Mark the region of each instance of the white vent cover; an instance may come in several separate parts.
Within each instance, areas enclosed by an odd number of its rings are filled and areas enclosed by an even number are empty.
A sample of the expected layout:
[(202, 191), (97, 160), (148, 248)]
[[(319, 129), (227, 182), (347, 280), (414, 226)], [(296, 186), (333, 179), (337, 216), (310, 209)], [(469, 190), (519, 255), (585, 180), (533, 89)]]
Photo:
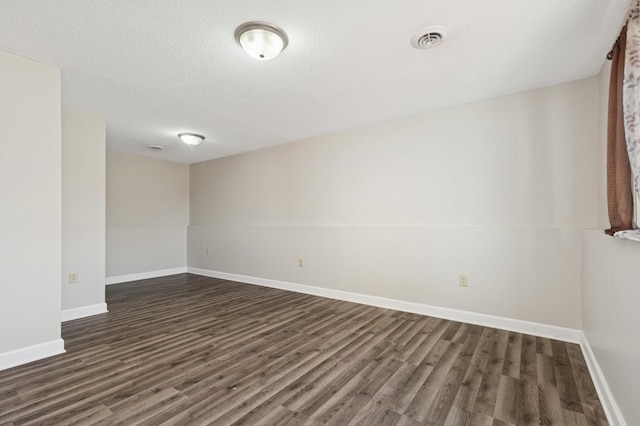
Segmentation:
[(435, 26), (426, 28), (415, 33), (411, 38), (411, 45), (418, 49), (427, 49), (435, 46), (441, 43), (445, 40), (448, 31), (445, 27), (439, 26)]

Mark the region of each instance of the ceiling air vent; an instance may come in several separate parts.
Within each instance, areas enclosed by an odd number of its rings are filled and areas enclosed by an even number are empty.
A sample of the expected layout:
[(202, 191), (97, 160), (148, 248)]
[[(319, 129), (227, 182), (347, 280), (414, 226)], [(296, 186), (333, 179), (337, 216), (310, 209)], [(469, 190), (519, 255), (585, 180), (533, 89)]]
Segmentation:
[(443, 42), (447, 34), (446, 28), (439, 26), (435, 27), (430, 27), (422, 30), (416, 33), (412, 36), (411, 41), (412, 46), (418, 49), (427, 49), (435, 46)]

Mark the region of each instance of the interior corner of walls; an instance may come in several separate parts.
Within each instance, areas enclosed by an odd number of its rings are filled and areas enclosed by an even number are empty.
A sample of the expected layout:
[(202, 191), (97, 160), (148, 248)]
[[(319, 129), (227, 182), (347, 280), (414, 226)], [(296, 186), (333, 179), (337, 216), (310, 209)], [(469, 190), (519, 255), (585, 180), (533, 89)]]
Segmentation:
[(60, 338), (54, 340), (14, 350), (2, 353), (0, 353), (0, 371), (21, 365), (60, 354), (65, 353), (64, 344), (64, 340)]
[(603, 407), (609, 423), (613, 425), (626, 426), (627, 424), (621, 411), (615, 400), (613, 395), (609, 387), (605, 376), (592, 349), (585, 333), (581, 330), (580, 335), (581, 335), (580, 346), (599, 398)]

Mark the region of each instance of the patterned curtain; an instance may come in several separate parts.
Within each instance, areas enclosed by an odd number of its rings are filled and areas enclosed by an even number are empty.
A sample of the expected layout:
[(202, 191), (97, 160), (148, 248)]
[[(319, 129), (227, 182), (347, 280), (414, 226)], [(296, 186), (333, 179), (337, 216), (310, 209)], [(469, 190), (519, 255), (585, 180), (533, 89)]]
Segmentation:
[[(623, 92), (623, 100), (624, 120), (626, 139), (626, 144), (630, 163), (633, 186), (635, 193), (635, 199), (640, 198), (640, 6), (638, 1), (634, 1), (627, 25), (626, 50), (624, 69)], [(637, 213), (634, 221), (634, 228), (638, 229), (637, 217)], [(640, 207), (636, 205), (636, 213)]]
[(637, 202), (640, 198), (640, 0), (634, 0), (631, 6), (628, 20), (610, 55), (612, 63), (609, 97), (608, 163), (608, 197), (611, 228), (604, 231), (617, 237), (626, 238), (640, 241), (640, 206)]

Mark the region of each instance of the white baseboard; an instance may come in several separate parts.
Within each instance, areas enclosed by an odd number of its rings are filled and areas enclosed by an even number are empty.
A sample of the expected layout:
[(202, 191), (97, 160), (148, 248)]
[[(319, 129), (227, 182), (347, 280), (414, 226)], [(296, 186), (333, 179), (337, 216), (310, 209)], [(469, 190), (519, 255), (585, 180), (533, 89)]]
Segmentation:
[(20, 365), (35, 361), (52, 356), (60, 354), (65, 352), (63, 339), (59, 338), (51, 341), (2, 353), (0, 353), (0, 370), (8, 369)]
[(621, 412), (613, 397), (585, 334), (580, 330), (471, 312), (428, 305), (344, 291), (304, 285), (248, 276), (188, 267), (187, 272), (199, 275), (275, 288), (302, 293), (352, 302), (457, 321), (517, 332), (579, 344), (581, 348), (602, 405), (610, 424), (621, 426), (627, 425)]
[(264, 286), (335, 299), (423, 315), (495, 328), (549, 338), (574, 343), (581, 343), (583, 333), (579, 330), (520, 320), (429, 305), (363, 294), (299, 284), (248, 276), (188, 267), (187, 272), (199, 275)]
[(166, 269), (125, 275), (108, 277), (107, 276), (105, 284), (108, 285), (140, 280), (168, 276), (187, 272), (187, 267), (180, 267), (178, 268)]
[(600, 367), (584, 332), (581, 332), (581, 338), (580, 345), (586, 362), (600, 400), (608, 420), (611, 425), (628, 426), (613, 396), (602, 371)]
[(76, 308), (64, 310), (61, 313), (61, 322), (64, 322), (87, 317), (108, 312), (106, 303), (100, 303), (92, 305)]

